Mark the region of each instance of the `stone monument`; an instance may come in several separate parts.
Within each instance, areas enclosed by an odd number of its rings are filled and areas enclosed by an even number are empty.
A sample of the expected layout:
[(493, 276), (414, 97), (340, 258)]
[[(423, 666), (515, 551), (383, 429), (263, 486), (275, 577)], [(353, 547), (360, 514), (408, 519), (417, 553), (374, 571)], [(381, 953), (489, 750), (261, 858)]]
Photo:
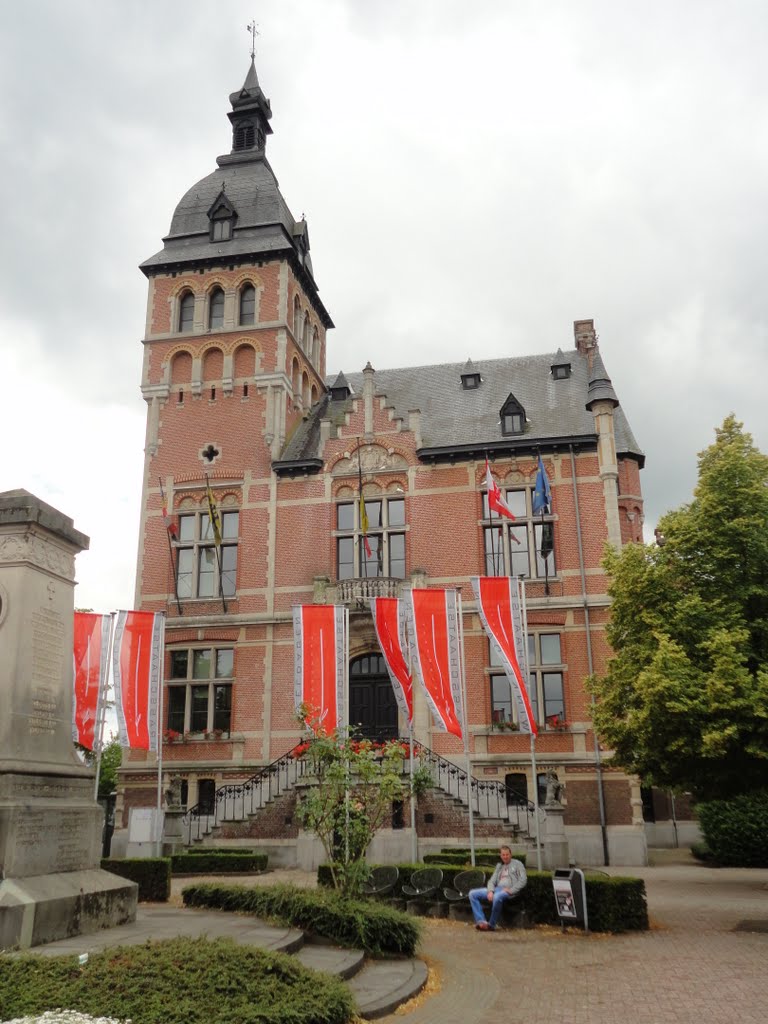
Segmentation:
[(74, 571), (75, 554), (88, 547), (89, 539), (74, 528), (72, 520), (24, 490), (0, 493), (0, 690), (3, 712), (0, 716), (0, 949), (16, 946), (24, 948), (136, 919), (137, 885), (99, 869), (103, 814), (94, 797), (93, 771), (80, 761), (72, 743)]
[(569, 846), (564, 826), (564, 813), (565, 809), (562, 803), (562, 798), (565, 787), (559, 780), (556, 772), (551, 767), (546, 774), (546, 792), (544, 808), (546, 815), (543, 838), (545, 867), (550, 870), (569, 867)]

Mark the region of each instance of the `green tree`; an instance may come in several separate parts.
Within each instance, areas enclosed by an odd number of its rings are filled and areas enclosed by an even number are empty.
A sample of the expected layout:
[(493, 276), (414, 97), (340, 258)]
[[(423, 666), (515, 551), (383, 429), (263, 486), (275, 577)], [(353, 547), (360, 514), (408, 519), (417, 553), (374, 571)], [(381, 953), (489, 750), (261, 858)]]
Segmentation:
[[(105, 798), (115, 790), (117, 785), (117, 774), (122, 762), (122, 749), (117, 738), (113, 737), (103, 746), (99, 776), (98, 797)], [(78, 743), (74, 744), (80, 752), (86, 764), (95, 768), (96, 764), (96, 753)]]
[(768, 460), (732, 415), (716, 431), (716, 442), (699, 455), (699, 476), (693, 502), (667, 514), (659, 523), (659, 545), (633, 545), (606, 554), (604, 564), (611, 577), (612, 617), (606, 633), (615, 653), (604, 676), (590, 680), (598, 702), (594, 719), (600, 735), (614, 751), (614, 761), (649, 784), (692, 791), (699, 798), (726, 797), (768, 786)]
[(391, 817), (393, 801), (405, 799), (409, 792), (407, 779), (403, 776), (404, 746), (396, 741), (380, 744), (355, 739), (339, 731), (327, 734), (315, 729), (309, 709), (304, 708), (299, 716), (307, 731), (307, 740), (298, 748), (308, 764), (312, 784), (305, 789), (296, 811), (304, 826), (315, 833), (322, 843), (331, 871), (335, 887), (350, 896), (357, 895), (369, 871), (365, 858), (365, 853), (375, 833)]

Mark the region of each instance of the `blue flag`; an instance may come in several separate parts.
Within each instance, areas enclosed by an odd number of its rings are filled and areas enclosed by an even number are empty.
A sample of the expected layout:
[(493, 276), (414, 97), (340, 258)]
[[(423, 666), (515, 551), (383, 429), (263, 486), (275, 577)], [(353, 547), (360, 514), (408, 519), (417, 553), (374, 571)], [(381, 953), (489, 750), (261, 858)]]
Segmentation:
[(550, 486), (544, 465), (540, 455), (538, 461), (538, 469), (536, 477), (532, 506), (534, 515), (540, 513), (549, 513), (551, 506), (551, 493)]

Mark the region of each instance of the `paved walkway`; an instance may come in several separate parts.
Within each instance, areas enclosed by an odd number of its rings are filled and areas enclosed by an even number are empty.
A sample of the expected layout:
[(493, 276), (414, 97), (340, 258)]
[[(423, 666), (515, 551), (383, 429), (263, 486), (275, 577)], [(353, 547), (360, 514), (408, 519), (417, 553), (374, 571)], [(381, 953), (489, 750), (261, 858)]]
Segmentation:
[[(433, 971), (427, 990), (383, 1021), (404, 1024), (477, 1024), (500, 1020), (508, 1024), (730, 1024), (764, 1024), (768, 1019), (765, 990), (768, 973), (768, 870), (712, 869), (694, 864), (611, 870), (611, 874), (629, 874), (645, 878), (652, 926), (649, 932), (617, 936), (562, 933), (557, 927), (480, 934), (470, 927), (449, 921), (425, 921), (425, 939), (422, 952)], [(174, 878), (171, 905), (157, 908), (163, 921), (163, 936), (188, 929), (192, 911), (180, 911), (180, 891), (191, 880)], [(296, 871), (276, 871), (249, 878), (246, 884), (261, 885), (283, 881), (314, 886), (314, 875)], [(255, 932), (264, 927), (238, 915), (216, 914), (217, 930)], [(274, 947), (290, 941), (289, 930), (275, 929)], [(101, 943), (125, 941), (117, 931), (100, 934)], [(380, 974), (377, 980), (386, 987), (387, 978)]]

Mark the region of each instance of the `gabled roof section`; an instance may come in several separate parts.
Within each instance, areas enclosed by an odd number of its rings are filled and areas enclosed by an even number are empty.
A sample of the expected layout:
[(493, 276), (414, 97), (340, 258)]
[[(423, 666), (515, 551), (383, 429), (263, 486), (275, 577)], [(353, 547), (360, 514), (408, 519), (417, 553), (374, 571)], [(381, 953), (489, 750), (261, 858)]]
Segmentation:
[(224, 183), (221, 191), (209, 209), (207, 215), (210, 220), (217, 214), (221, 215), (236, 216), (236, 211), (226, 194)]

